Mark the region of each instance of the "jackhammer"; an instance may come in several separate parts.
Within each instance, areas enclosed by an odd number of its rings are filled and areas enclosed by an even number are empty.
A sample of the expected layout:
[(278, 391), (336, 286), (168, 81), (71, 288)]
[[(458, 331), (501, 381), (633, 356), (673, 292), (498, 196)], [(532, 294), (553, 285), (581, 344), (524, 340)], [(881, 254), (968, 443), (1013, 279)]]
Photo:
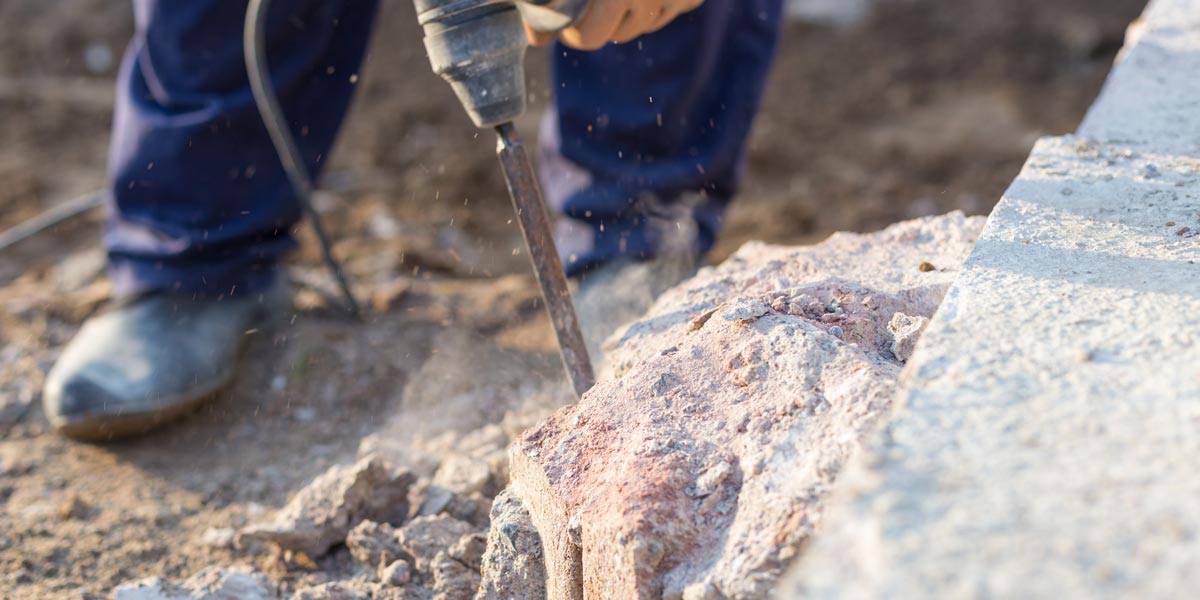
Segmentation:
[(555, 247), (551, 228), (540, 186), (527, 153), (512, 123), (526, 111), (524, 60), (528, 45), (523, 22), (538, 31), (555, 32), (570, 26), (586, 9), (588, 0), (415, 0), (419, 22), (424, 28), (426, 48), (434, 71), (449, 82), (472, 120), (479, 128), (494, 128), (498, 138), (497, 152), (514, 206), (555, 332), (566, 371), (575, 390), (580, 396), (594, 384), (594, 375), (561, 262)]

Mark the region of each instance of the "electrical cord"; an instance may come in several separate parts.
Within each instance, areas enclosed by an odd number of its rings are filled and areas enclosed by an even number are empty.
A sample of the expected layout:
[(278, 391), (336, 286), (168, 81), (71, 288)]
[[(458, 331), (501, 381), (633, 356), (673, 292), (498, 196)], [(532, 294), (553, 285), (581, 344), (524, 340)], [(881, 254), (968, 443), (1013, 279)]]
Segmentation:
[(352, 317), (359, 318), (361, 311), (344, 272), (334, 255), (320, 217), (313, 204), (312, 197), (315, 186), (304, 162), (295, 139), (287, 124), (270, 79), (266, 51), (266, 14), (271, 0), (249, 0), (245, 22), (243, 40), (244, 52), (248, 76), (256, 106), (265, 125), (292, 188), (319, 242), (324, 263), (335, 279), (344, 298), (345, 308)]

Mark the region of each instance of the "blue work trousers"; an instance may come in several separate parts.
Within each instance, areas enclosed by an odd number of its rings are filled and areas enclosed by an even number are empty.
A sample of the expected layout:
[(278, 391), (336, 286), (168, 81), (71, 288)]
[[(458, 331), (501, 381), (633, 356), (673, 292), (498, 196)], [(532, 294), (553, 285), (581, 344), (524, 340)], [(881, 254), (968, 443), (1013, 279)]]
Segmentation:
[[(112, 204), (105, 239), (116, 294), (123, 296), (160, 291), (199, 294), (243, 294), (268, 285), (281, 258), (296, 245), (290, 233), (301, 213), (254, 104), (244, 65), (241, 41), (245, 0), (135, 0), (136, 32), (121, 66), (109, 166)], [(556, 105), (545, 135), (544, 161), (576, 175), (546, 182), (549, 199), (575, 228), (567, 269), (576, 273), (618, 256), (651, 257), (657, 251), (658, 237), (646, 223), (647, 207), (670, 207), (686, 198), (699, 231), (695, 250), (705, 252), (714, 242), (724, 207), (738, 187), (746, 139), (759, 102), (779, 32), (781, 0), (712, 0), (655, 34), (590, 53), (553, 47)], [(377, 0), (274, 0), (267, 22), (267, 46), (273, 83), (312, 175), (320, 172), (346, 113), (377, 9)]]

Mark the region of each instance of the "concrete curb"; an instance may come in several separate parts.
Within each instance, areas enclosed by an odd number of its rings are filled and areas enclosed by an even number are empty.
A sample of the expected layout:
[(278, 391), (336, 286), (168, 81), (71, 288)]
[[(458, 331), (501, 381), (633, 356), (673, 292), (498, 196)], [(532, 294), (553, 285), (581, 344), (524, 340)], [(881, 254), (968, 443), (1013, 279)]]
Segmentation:
[(1200, 255), (1200, 0), (1154, 0), (1145, 12), (1143, 29), (1075, 136), (1042, 139), (993, 213), (979, 243), (920, 344), (906, 374), (895, 416), (843, 478), (824, 527), (780, 597), (972, 597), (1069, 598), (1175, 596), (1200, 587), (1200, 502)]

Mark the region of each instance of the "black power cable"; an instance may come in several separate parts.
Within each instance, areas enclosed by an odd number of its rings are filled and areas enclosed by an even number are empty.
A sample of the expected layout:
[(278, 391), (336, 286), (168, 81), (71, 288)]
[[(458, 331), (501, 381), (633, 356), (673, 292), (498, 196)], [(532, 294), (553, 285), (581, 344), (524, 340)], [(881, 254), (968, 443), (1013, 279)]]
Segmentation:
[(243, 39), (244, 52), (248, 76), (256, 105), (269, 134), (291, 186), (320, 244), (323, 261), (335, 279), (344, 298), (346, 311), (356, 318), (361, 314), (359, 305), (351, 290), (347, 277), (334, 255), (320, 217), (312, 202), (313, 191), (315, 187), (311, 176), (308, 172), (294, 137), (286, 121), (269, 77), (269, 67), (266, 56), (265, 23), (270, 0), (250, 0), (247, 10)]

